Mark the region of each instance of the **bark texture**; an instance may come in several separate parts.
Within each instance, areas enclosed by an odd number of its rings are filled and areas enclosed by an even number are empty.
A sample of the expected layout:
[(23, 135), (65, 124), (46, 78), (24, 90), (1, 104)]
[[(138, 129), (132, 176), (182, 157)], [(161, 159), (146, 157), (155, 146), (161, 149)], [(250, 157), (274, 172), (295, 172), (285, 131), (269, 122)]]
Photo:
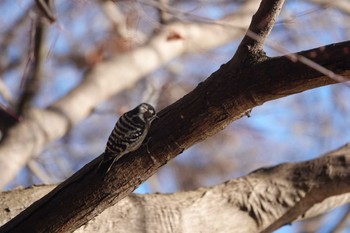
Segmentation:
[[(141, 195), (131, 194), (74, 232), (119, 232), (123, 233), (156, 232), (162, 233), (167, 232), (200, 232), (204, 233), (221, 232), (230, 232), (251, 233), (264, 231), (269, 232), (285, 224), (315, 216), (324, 213), (329, 210), (350, 201), (348, 180), (350, 175), (349, 171), (350, 161), (350, 144), (311, 161), (283, 164), (276, 166), (257, 170), (244, 177), (238, 178), (210, 188), (202, 188), (193, 191), (170, 194), (157, 194)], [(34, 201), (52, 190), (55, 186), (40, 186), (26, 189), (20, 189), (0, 194), (0, 224), (4, 223), (27, 207)]]
[[(96, 167), (100, 158), (95, 160), (88, 164), (77, 173), (60, 185), (49, 194), (23, 212), (7, 224), (3, 229), (10, 229), (14, 232), (20, 232), (26, 229), (32, 229), (41, 232), (70, 232), (94, 217), (108, 207), (116, 203), (131, 192), (140, 184), (156, 172), (158, 168), (190, 146), (214, 134), (225, 127), (232, 121), (241, 117), (252, 108), (268, 101), (316, 87), (334, 83), (335, 81), (299, 63), (292, 62), (284, 57), (268, 59), (244, 71), (239, 72), (232, 70), (232, 66), (228, 64), (224, 65), (190, 93), (172, 105), (161, 111), (158, 119), (154, 121), (150, 134), (151, 139), (148, 144), (149, 155), (146, 148), (142, 147), (138, 150), (121, 159), (106, 177), (96, 176)], [(336, 67), (340, 74), (349, 77), (350, 63), (350, 57), (342, 52), (344, 48), (350, 46), (350, 42), (346, 42), (327, 46), (321, 51), (317, 49), (300, 53), (304, 56), (315, 51), (320, 55), (315, 59), (317, 63), (331, 69)], [(332, 60), (324, 59), (331, 56)]]
[[(72, 127), (89, 115), (97, 105), (114, 95), (132, 86), (148, 74), (163, 66), (172, 59), (187, 53), (194, 53), (212, 49), (225, 44), (244, 34), (244, 29), (248, 27), (252, 13), (256, 10), (260, 1), (254, 0), (244, 4), (241, 10), (245, 13), (238, 17), (233, 15), (223, 19), (218, 24), (174, 22), (166, 26), (162, 31), (150, 38), (148, 43), (128, 53), (119, 54), (107, 61), (101, 62), (89, 70), (81, 83), (68, 94), (45, 109), (31, 109), (26, 113), (26, 118), (10, 130), (0, 145), (0, 187), (2, 188), (13, 179), (19, 170), (31, 159), (41, 152), (48, 143), (67, 134)], [(168, 40), (170, 32), (176, 32), (182, 39)]]

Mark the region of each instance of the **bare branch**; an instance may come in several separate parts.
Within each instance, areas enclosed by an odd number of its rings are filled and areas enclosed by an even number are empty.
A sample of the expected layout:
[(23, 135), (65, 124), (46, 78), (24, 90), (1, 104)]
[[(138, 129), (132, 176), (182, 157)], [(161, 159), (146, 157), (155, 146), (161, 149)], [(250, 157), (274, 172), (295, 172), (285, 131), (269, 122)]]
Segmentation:
[[(243, 64), (250, 65), (251, 63), (255, 63), (266, 58), (263, 48), (264, 43), (267, 37), (271, 31), (280, 12), (281, 11), (284, 0), (266, 0), (261, 2), (259, 9), (253, 18), (245, 37), (243, 39), (236, 53), (232, 62), (237, 62)], [(345, 82), (350, 80), (342, 76), (336, 74), (330, 70), (318, 64), (311, 59), (294, 53), (290, 53), (285, 49), (281, 47), (270, 42), (266, 44), (277, 51), (287, 53), (285, 56), (294, 62), (300, 62), (308, 66), (333, 79), (338, 82)]]
[[(227, 43), (241, 35), (241, 31), (229, 30), (224, 26), (216, 24), (198, 24), (200, 23), (186, 24), (176, 22), (166, 26), (163, 31), (152, 38), (148, 44), (125, 54), (119, 55), (97, 65), (88, 72), (82, 83), (74, 89), (67, 95), (44, 110), (33, 109), (27, 118), (18, 127), (14, 128), (8, 138), (0, 146), (0, 187), (2, 187), (12, 179), (23, 165), (35, 154), (40, 152), (45, 145), (53, 140), (65, 135), (76, 123), (87, 117), (99, 103), (107, 99), (113, 95), (133, 85), (147, 74), (157, 69), (172, 59), (187, 53), (208, 50)], [(244, 15), (240, 17), (231, 17), (227, 19), (229, 24), (249, 25), (250, 15)], [(184, 39), (172, 40), (167, 39), (171, 30), (177, 33)], [(21, 147), (18, 147), (18, 143), (21, 143)], [(10, 155), (11, 161), (7, 159)], [(249, 6), (254, 7), (250, 2)]]
[[(267, 60), (254, 66), (235, 72), (239, 68), (224, 65), (204, 82), (200, 84), (191, 92), (170, 106), (159, 112), (159, 119), (155, 120), (149, 134), (150, 140), (148, 144), (120, 159), (105, 177), (101, 177), (96, 174), (96, 168), (102, 156), (89, 163), (78, 172), (61, 184), (57, 188), (9, 222), (5, 229), (15, 229), (19, 231), (31, 228), (35, 231), (71, 232), (126, 196), (170, 160), (192, 145), (216, 133), (224, 128), (231, 122), (241, 117), (252, 108), (265, 102), (271, 100), (320, 86), (334, 83), (334, 81), (299, 63), (293, 63), (284, 57)], [(341, 74), (349, 76), (350, 64), (350, 57), (346, 54), (340, 52), (346, 47), (350, 47), (350, 41), (325, 47), (319, 55), (317, 62), (329, 68), (336, 67)], [(36, 221), (37, 218), (42, 218), (46, 216), (45, 221)], [(312, 51), (307, 51), (299, 54), (305, 56)], [(51, 126), (55, 117), (49, 117)], [(52, 209), (59, 210), (53, 213)], [(151, 153), (147, 153), (147, 147)], [(35, 226), (32, 222), (38, 222)]]
[(34, 23), (34, 35), (32, 39), (34, 43), (31, 43), (33, 47), (29, 53), (28, 62), (28, 69), (24, 76), (24, 90), (18, 104), (17, 109), (17, 115), (23, 115), (30, 108), (33, 100), (37, 93), (39, 92), (42, 81), (42, 72), (45, 54), (45, 39), (46, 25), (40, 19), (36, 19)]
[[(344, 182), (349, 178), (350, 173), (347, 171), (350, 164), (350, 143), (337, 150), (332, 152), (325, 156), (318, 159), (316, 164), (311, 161), (307, 162), (302, 166), (294, 170), (294, 174), (291, 178), (295, 182), (294, 186), (301, 191), (305, 192), (301, 200), (296, 202), (293, 206), (262, 232), (265, 233), (272, 232), (278, 229), (282, 226), (291, 223), (297, 219), (301, 219), (319, 214), (320, 209), (328, 207), (320, 205), (315, 206), (315, 203), (318, 203), (330, 197), (350, 192), (350, 186), (348, 182)], [(307, 184), (302, 180), (308, 180)], [(310, 181), (314, 178), (315, 183)]]
[(37, 9), (37, 13), (39, 14), (41, 18), (45, 18), (48, 22), (52, 23), (56, 21), (56, 17), (54, 12), (53, 9), (53, 0), (35, 0)]
[[(208, 188), (202, 188), (193, 191), (170, 194), (130, 195), (89, 222), (75, 232), (115, 232), (115, 225), (120, 233), (126, 232), (131, 233), (148, 231), (157, 232), (166, 232), (170, 223), (174, 232), (228, 232), (251, 233), (260, 232), (268, 225), (274, 222), (281, 216), (302, 203), (308, 206), (307, 212), (300, 210), (298, 214), (300, 220), (324, 213), (338, 206), (350, 201), (349, 185), (350, 145), (345, 146), (316, 159), (304, 162), (283, 164), (267, 168), (262, 168), (243, 177), (228, 181), (223, 184)], [(53, 188), (52, 186), (42, 186), (21, 190), (16, 190), (0, 194), (0, 224), (7, 221)], [(322, 196), (314, 199), (307, 198), (316, 192)], [(222, 221), (223, 217), (230, 221)], [(327, 191), (332, 187), (332, 192)], [(146, 211), (147, 216), (143, 216)]]
[(167, 9), (169, 4), (169, 0), (159, 0), (159, 5), (158, 9), (160, 22), (161, 24), (165, 24), (169, 23), (172, 17), (169, 13)]
[(251, 23), (249, 27), (246, 35), (239, 46), (235, 55), (240, 61), (236, 62), (241, 62), (241, 59), (247, 59), (250, 57), (255, 59), (251, 61), (251, 63), (255, 62), (254, 60), (259, 60), (264, 58), (263, 49), (264, 42), (271, 31), (280, 12), (283, 6), (284, 0), (262, 0), (258, 10), (252, 19)]

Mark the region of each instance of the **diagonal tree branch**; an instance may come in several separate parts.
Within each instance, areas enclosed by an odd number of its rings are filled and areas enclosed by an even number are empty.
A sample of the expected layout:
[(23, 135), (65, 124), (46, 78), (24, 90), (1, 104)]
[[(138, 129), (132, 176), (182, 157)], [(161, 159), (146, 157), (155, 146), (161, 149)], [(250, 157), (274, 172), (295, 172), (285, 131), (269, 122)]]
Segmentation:
[(263, 47), (265, 41), (267, 37), (270, 33), (283, 6), (285, 0), (263, 0), (260, 4), (259, 9), (253, 17), (251, 23), (247, 32), (240, 44), (234, 56), (240, 59), (249, 59), (242, 56), (253, 56), (252, 59), (260, 59), (264, 58)]
[[(108, 207), (116, 203), (130, 193), (140, 184), (156, 172), (158, 168), (190, 146), (214, 134), (224, 128), (232, 121), (241, 117), (252, 108), (262, 104), (267, 101), (304, 91), (313, 88), (334, 83), (334, 80), (320, 74), (316, 71), (299, 63), (294, 63), (283, 57), (266, 60), (249, 68), (235, 72), (235, 67), (224, 65), (204, 82), (198, 85), (194, 90), (172, 105), (159, 112), (159, 119), (154, 121), (150, 134), (151, 139), (148, 145), (149, 155), (145, 147), (122, 158), (118, 162), (105, 177), (96, 176), (96, 168), (100, 158), (94, 160), (47, 195), (27, 209), (4, 226), (1, 230), (10, 229), (14, 232), (19, 232), (30, 229), (34, 231), (55, 232), (70, 232), (82, 225)], [(308, 54), (319, 53), (314, 61), (345, 76), (350, 77), (350, 57), (341, 51), (350, 47), (350, 41), (324, 47), (322, 51), (315, 49), (299, 53), (304, 56)], [(37, 221), (36, 219), (42, 219), (45, 215), (45, 221)]]
[[(66, 134), (75, 124), (88, 116), (99, 103), (107, 99), (113, 95), (132, 86), (146, 75), (164, 65), (172, 59), (187, 53), (193, 53), (205, 50), (209, 50), (229, 42), (242, 35), (242, 30), (228, 30), (227, 25), (233, 25), (248, 26), (251, 15), (247, 14), (240, 17), (229, 17), (225, 19), (226, 27), (219, 24), (203, 24), (199, 23), (185, 24), (181, 22), (177, 22), (167, 25), (163, 31), (153, 37), (147, 44), (128, 53), (117, 56), (108, 61), (103, 62), (97, 65), (88, 72), (80, 85), (75, 88), (68, 94), (44, 110), (40, 109), (30, 109), (27, 116), (20, 124), (10, 130), (5, 140), (3, 140), (0, 146), (0, 187), (4, 187), (31, 158), (42, 150), (45, 145), (54, 140)], [(246, 13), (250, 9), (257, 7), (259, 0), (250, 1), (243, 6)], [(174, 31), (181, 35), (182, 39), (176, 40), (167, 40), (169, 33)]]

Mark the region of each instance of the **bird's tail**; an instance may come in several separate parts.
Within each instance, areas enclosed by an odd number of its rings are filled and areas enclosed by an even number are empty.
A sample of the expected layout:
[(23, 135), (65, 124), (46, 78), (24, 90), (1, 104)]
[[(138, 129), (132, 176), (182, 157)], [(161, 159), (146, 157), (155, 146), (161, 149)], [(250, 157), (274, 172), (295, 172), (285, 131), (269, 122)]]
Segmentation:
[(103, 175), (107, 174), (115, 161), (115, 157), (109, 157), (109, 156), (105, 154), (103, 158), (99, 164), (97, 168), (97, 174), (102, 175)]
[(98, 174), (102, 175), (107, 174), (107, 173), (109, 170), (112, 164), (111, 163), (113, 158), (110, 157), (105, 154), (103, 154), (103, 159), (101, 159), (101, 161), (98, 165), (96, 171)]

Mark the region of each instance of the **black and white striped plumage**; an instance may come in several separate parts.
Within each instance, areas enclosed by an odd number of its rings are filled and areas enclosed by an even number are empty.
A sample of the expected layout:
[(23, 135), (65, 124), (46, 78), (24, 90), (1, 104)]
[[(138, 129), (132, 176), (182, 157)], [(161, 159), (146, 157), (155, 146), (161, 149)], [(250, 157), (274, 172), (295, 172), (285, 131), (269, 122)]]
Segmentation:
[(108, 139), (104, 154), (104, 158), (100, 165), (105, 163), (111, 161), (106, 172), (107, 174), (113, 164), (124, 155), (130, 152), (137, 150), (141, 145), (148, 133), (151, 123), (156, 117), (156, 112), (152, 105), (146, 103), (142, 103), (135, 108), (128, 112), (127, 112), (120, 117), (115, 126)]

